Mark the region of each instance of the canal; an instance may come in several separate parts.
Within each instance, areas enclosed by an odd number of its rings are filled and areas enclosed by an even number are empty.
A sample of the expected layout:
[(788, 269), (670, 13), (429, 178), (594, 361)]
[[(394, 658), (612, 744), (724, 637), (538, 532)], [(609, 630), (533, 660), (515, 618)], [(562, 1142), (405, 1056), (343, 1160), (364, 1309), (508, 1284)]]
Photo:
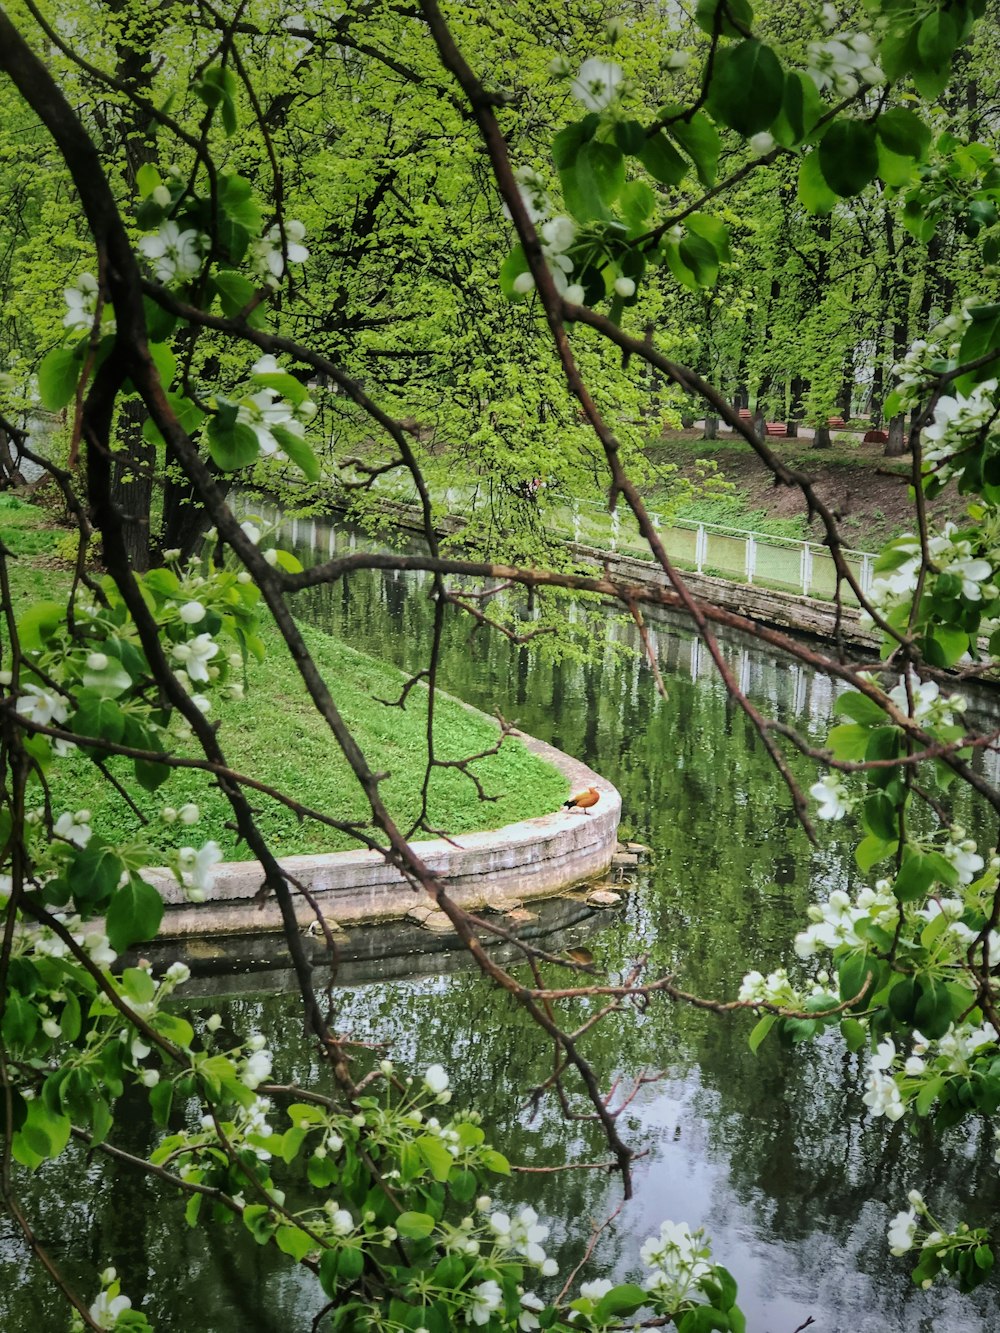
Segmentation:
[[(636, 1195), (599, 1239), (587, 1276), (636, 1277), (638, 1246), (666, 1218), (706, 1227), (717, 1259), (734, 1272), (751, 1333), (822, 1333), (986, 1333), (1000, 1326), (994, 1282), (969, 1299), (946, 1287), (924, 1293), (911, 1285), (907, 1262), (889, 1257), (885, 1229), (910, 1188), (919, 1184), (934, 1212), (979, 1223), (995, 1218), (1000, 1192), (991, 1140), (967, 1129), (937, 1142), (924, 1126), (870, 1120), (860, 1100), (863, 1057), (848, 1056), (836, 1038), (787, 1051), (767, 1041), (755, 1056), (747, 1048), (752, 1016), (718, 1017), (664, 1001), (614, 1014), (592, 1033), (586, 1050), (606, 1087), (652, 1073), (621, 1118), (624, 1137), (643, 1154), (635, 1166)], [(621, 789), (626, 836), (651, 847), (619, 909), (576, 923), (563, 943), (585, 943), (600, 967), (617, 976), (645, 956), (650, 977), (671, 971), (687, 991), (733, 999), (744, 971), (795, 963), (790, 944), (815, 896), (861, 887), (851, 828), (822, 826), (822, 847), (813, 850), (793, 817), (788, 793), (744, 715), (728, 698), (693, 636), (666, 617), (650, 626), (668, 693), (661, 699), (638, 653), (635, 630), (614, 613), (581, 608), (573, 613), (589, 652), (540, 657), (449, 613), (440, 665), (441, 687), (583, 759)], [(151, 1184), (78, 1156), (41, 1168), (37, 1180), (49, 1203), (40, 1236), (72, 1274), (115, 1263), (131, 1296), (161, 1330), (202, 1329), (223, 1333), (307, 1330), (323, 1299), (312, 1279), (231, 1227), (188, 1232), (178, 1203)], [(337, 994), (339, 1029), (419, 1068), (439, 1061), (450, 1071), (458, 1105), (477, 1104), (493, 1139), (516, 1163), (539, 1168), (607, 1158), (599, 1135), (587, 1122), (565, 1123), (553, 1102), (530, 1114), (524, 1094), (551, 1069), (551, 1050), (518, 1008), (454, 955), (436, 954), (431, 939), (388, 979), (361, 973)], [(377, 574), (302, 593), (297, 614), (356, 646), (414, 671), (425, 665), (433, 614), (429, 580), (420, 575)], [(202, 980), (192, 1011), (222, 1014), (224, 1032), (258, 1028), (269, 1041), (281, 1080), (314, 1083), (322, 1076), (301, 1038), (296, 997), (263, 974)], [(551, 1224), (564, 1272), (590, 1233), (621, 1201), (621, 1182), (601, 1169), (520, 1174), (496, 1197), (531, 1202)], [(754, 700), (819, 742), (830, 722), (835, 689), (830, 681), (733, 638), (723, 645), (738, 679)], [(61, 1307), (9, 1232), (0, 1238), (0, 1327), (8, 1333), (65, 1327)], [(352, 542), (351, 534), (298, 524), (296, 546), (306, 564)], [(152, 1139), (139, 1099), (121, 1147), (142, 1153)], [(992, 832), (959, 810), (976, 837)]]

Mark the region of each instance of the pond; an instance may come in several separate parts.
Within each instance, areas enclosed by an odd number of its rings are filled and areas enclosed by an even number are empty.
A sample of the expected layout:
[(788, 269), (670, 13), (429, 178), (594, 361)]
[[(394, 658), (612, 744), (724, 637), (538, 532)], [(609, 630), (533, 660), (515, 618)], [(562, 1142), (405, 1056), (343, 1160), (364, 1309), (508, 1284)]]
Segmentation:
[[(625, 1138), (645, 1154), (635, 1166), (636, 1196), (601, 1236), (587, 1276), (635, 1276), (639, 1244), (667, 1218), (707, 1227), (715, 1256), (735, 1273), (751, 1333), (791, 1333), (807, 1324), (818, 1333), (985, 1333), (1000, 1326), (994, 1282), (971, 1298), (911, 1286), (906, 1261), (889, 1258), (885, 1227), (915, 1184), (948, 1220), (958, 1205), (974, 1224), (996, 1215), (1000, 1186), (988, 1136), (966, 1132), (937, 1143), (927, 1131), (868, 1119), (860, 1100), (862, 1057), (850, 1057), (835, 1039), (787, 1051), (766, 1041), (756, 1056), (747, 1049), (752, 1016), (718, 1017), (664, 1001), (612, 1016), (594, 1031), (586, 1050), (606, 1086), (652, 1073), (621, 1118)], [(812, 850), (792, 814), (788, 793), (740, 709), (728, 698), (693, 636), (664, 616), (651, 629), (669, 694), (661, 699), (635, 649), (635, 632), (616, 615), (590, 612), (594, 651), (588, 661), (544, 661), (450, 616), (440, 665), (442, 687), (579, 757), (619, 786), (627, 835), (651, 848), (621, 909), (572, 925), (557, 945), (585, 938), (600, 967), (619, 974), (645, 956), (651, 977), (670, 971), (689, 992), (732, 999), (744, 971), (786, 963), (809, 901), (835, 887), (859, 888), (850, 829), (824, 826), (821, 849)], [(323, 1302), (312, 1280), (230, 1228), (189, 1233), (175, 1201), (124, 1173), (81, 1161), (42, 1168), (36, 1186), (48, 1205), (39, 1232), (71, 1274), (115, 1263), (133, 1300), (163, 1329), (304, 1331)], [(567, 1125), (547, 1102), (533, 1119), (524, 1108), (524, 1093), (549, 1073), (551, 1052), (522, 1012), (453, 954), (422, 952), (384, 977), (375, 963), (338, 993), (338, 1026), (358, 1039), (386, 1043), (394, 1059), (423, 1067), (439, 1060), (451, 1073), (458, 1103), (478, 1104), (496, 1141), (518, 1163), (537, 1167), (607, 1159), (599, 1136), (586, 1122)], [(434, 608), (421, 575), (364, 575), (301, 595), (298, 614), (361, 648), (415, 670), (424, 664)], [(321, 1075), (299, 1039), (298, 1000), (261, 976), (203, 982), (189, 1007), (222, 1013), (224, 1030), (258, 1027), (269, 1040), (281, 1078), (309, 1084)], [(621, 1199), (620, 1182), (602, 1170), (517, 1175), (504, 1199), (529, 1201), (553, 1224), (554, 1252), (566, 1262)], [(829, 722), (835, 689), (830, 681), (732, 638), (723, 645), (739, 681), (756, 701), (820, 741)], [(8, 1333), (66, 1326), (60, 1308), (8, 1229), (0, 1238), (0, 1326)], [(355, 540), (350, 533), (298, 524), (298, 550), (306, 563)], [(151, 1135), (138, 1102), (122, 1147), (142, 1152)], [(991, 833), (965, 816), (976, 837)]]

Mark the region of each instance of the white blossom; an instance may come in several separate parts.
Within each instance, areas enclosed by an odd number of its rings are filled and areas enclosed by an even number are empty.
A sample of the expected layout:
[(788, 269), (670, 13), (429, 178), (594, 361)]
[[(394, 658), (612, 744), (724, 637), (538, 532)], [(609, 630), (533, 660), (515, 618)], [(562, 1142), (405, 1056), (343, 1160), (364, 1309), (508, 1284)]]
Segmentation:
[(191, 681), (207, 683), (210, 678), (208, 672), (208, 663), (219, 651), (218, 646), (206, 631), (188, 641), (174, 645), (171, 651), (172, 657), (183, 664)]
[(205, 618), (206, 610), (203, 604), (195, 599), (182, 605), (179, 611), (179, 616), (181, 621), (186, 624), (194, 624), (198, 623)]
[(610, 1279), (602, 1278), (582, 1283), (580, 1289), (580, 1296), (598, 1302), (614, 1285)]
[(72, 333), (89, 333), (93, 326), (96, 313), (99, 287), (96, 279), (90, 272), (84, 272), (77, 280), (75, 285), (64, 289), (64, 295), (68, 309), (62, 321), (64, 327)]
[(593, 57), (585, 60), (571, 86), (571, 92), (588, 110), (600, 112), (610, 105), (615, 97), (624, 77), (621, 67), (612, 62)]
[(131, 1308), (132, 1302), (126, 1295), (119, 1295), (112, 1298), (107, 1291), (102, 1291), (90, 1307), (89, 1312), (91, 1318), (101, 1330), (113, 1330), (121, 1314)]
[(810, 787), (810, 793), (819, 804), (817, 811), (818, 818), (825, 820), (840, 820), (851, 810), (851, 802), (841, 778), (836, 774), (832, 773), (821, 779)]
[(776, 146), (776, 141), (770, 132), (762, 131), (750, 137), (748, 145), (755, 157), (763, 157), (770, 153)]
[(154, 272), (160, 282), (168, 285), (177, 282), (183, 283), (196, 277), (201, 268), (205, 239), (197, 231), (190, 229), (182, 231), (176, 221), (166, 219), (157, 232), (140, 238), (138, 249), (148, 258), (154, 261)]
[(255, 1089), (270, 1076), (273, 1064), (271, 1053), (265, 1049), (253, 1053), (247, 1060), (239, 1079), (251, 1090)]
[(489, 1323), (492, 1313), (499, 1308), (502, 1298), (502, 1292), (496, 1281), (491, 1279), (478, 1284), (468, 1292), (473, 1302), (466, 1308), (466, 1321), (481, 1326)]
[(269, 286), (276, 288), (284, 274), (286, 254), (289, 263), (303, 264), (309, 257), (309, 250), (301, 243), (305, 236), (305, 225), (296, 220), (287, 220), (285, 224), (285, 254), (282, 253), (281, 228), (277, 223), (270, 228), (266, 235), (253, 243), (249, 252), (249, 260), (254, 272)]
[(215, 876), (215, 868), (222, 860), (222, 852), (218, 844), (213, 840), (206, 843), (197, 851), (191, 847), (182, 847), (178, 853), (178, 866), (181, 883), (192, 902), (202, 902), (214, 886)]
[(437, 1097), (449, 1088), (449, 1076), (441, 1064), (434, 1064), (428, 1068), (424, 1076), (424, 1086)]
[(908, 1211), (898, 1213), (889, 1225), (887, 1236), (891, 1254), (899, 1258), (913, 1248), (917, 1227), (916, 1214), (915, 1209), (911, 1207)]
[(862, 84), (874, 85), (881, 82), (885, 76), (874, 60), (874, 43), (871, 37), (864, 33), (849, 34), (841, 33), (822, 42), (809, 43), (807, 73), (820, 91), (829, 90), (838, 97), (853, 97)]
[(88, 820), (90, 816), (90, 811), (79, 811), (74, 814), (67, 812), (61, 813), (55, 822), (53, 829), (54, 835), (82, 848), (86, 847), (92, 835), (92, 830), (84, 815)]

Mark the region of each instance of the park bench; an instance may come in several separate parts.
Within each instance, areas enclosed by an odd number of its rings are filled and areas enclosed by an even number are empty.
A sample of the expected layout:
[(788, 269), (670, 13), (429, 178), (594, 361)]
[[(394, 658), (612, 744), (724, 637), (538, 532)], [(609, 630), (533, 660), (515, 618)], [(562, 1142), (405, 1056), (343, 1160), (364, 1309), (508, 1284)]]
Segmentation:
[(783, 437), (787, 437), (787, 424), (783, 422), (765, 422), (765, 436)]

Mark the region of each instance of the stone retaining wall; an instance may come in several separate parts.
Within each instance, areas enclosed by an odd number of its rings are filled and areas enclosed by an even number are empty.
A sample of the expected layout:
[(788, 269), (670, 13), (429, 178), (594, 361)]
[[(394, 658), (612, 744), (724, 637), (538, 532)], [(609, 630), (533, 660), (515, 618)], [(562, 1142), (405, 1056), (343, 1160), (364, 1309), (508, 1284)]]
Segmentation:
[[(790, 592), (737, 582), (680, 569), (686, 585), (697, 598), (762, 623), (827, 640), (833, 640), (838, 634), (838, 611), (835, 603)], [(671, 582), (661, 567), (653, 561), (579, 543), (566, 542), (566, 546), (578, 557), (615, 577), (644, 586), (669, 587)], [(877, 635), (860, 625), (860, 609), (845, 604), (839, 612), (839, 634), (843, 642), (877, 653), (880, 641)], [(384, 500), (383, 508), (403, 527), (422, 532), (422, 516), (417, 506)], [(438, 522), (442, 534), (456, 534), (465, 524), (465, 520), (453, 516), (444, 516)]]
[[(450, 896), (465, 908), (510, 907), (525, 899), (551, 896), (606, 873), (616, 849), (622, 798), (614, 787), (582, 763), (535, 738), (513, 732), (529, 750), (561, 771), (574, 791), (592, 785), (600, 791), (600, 800), (588, 814), (563, 810), (493, 830), (458, 835), (451, 841), (436, 839), (412, 844), (424, 863), (443, 880)], [(338, 925), (361, 924), (402, 917), (431, 901), (423, 891), (416, 891), (378, 852), (362, 849), (332, 853), (280, 857), (280, 864), (314, 896), (325, 918)], [(203, 904), (191, 905), (168, 870), (148, 871), (143, 875), (160, 890), (167, 907), (156, 942), (200, 936), (224, 936), (281, 931), (280, 912), (272, 897), (256, 902), (263, 878), (259, 862), (224, 862), (218, 869), (213, 892)], [(296, 914), (303, 929), (315, 924), (315, 914), (303, 896), (296, 895)]]

